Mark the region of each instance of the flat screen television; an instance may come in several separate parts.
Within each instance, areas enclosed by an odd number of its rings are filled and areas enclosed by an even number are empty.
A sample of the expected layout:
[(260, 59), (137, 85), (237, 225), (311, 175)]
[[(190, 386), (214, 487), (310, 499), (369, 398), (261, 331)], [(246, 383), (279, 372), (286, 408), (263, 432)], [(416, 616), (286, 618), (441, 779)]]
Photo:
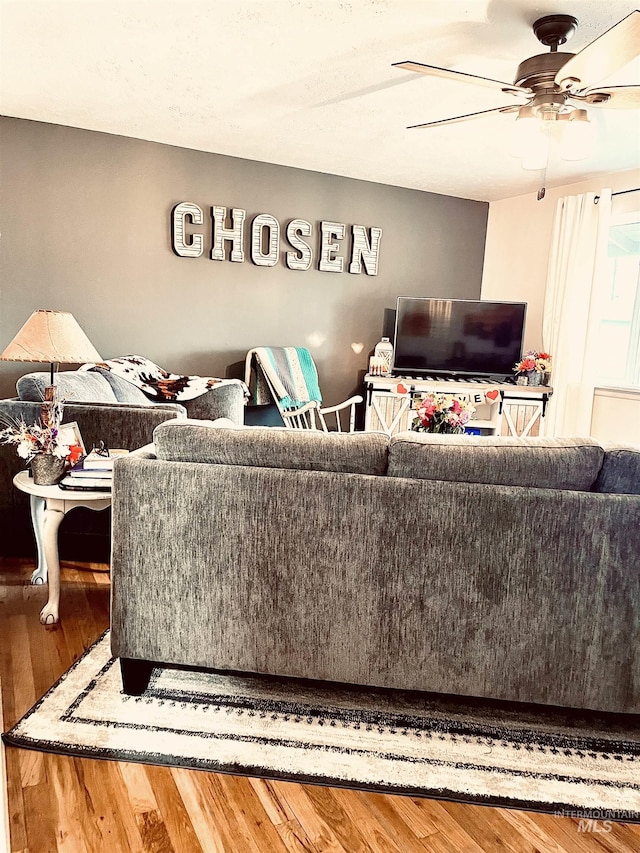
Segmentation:
[(474, 377), (496, 380), (512, 376), (515, 363), (521, 358), (526, 311), (526, 303), (415, 297), (397, 297), (393, 371), (395, 375)]

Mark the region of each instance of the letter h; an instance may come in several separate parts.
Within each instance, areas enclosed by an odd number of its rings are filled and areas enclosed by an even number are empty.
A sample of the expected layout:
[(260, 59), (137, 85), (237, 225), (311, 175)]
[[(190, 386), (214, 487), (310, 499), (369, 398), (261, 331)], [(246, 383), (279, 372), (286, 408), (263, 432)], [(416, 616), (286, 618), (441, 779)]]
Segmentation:
[(212, 206), (211, 211), (213, 223), (213, 235), (211, 255), (211, 259), (222, 261), (225, 260), (224, 240), (232, 240), (232, 247), (229, 260), (236, 262), (244, 262), (243, 236), (244, 224), (246, 216), (245, 209), (232, 208), (231, 213), (232, 224), (230, 228), (225, 227), (227, 208), (222, 206)]

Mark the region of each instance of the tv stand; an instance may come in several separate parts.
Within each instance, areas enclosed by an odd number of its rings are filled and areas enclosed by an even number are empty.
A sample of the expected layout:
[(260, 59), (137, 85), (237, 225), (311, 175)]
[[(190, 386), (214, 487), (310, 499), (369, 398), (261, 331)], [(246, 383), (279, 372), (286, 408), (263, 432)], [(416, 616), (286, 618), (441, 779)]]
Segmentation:
[(364, 379), (366, 392), (365, 397), (365, 430), (385, 432), (390, 435), (411, 429), (411, 424), (415, 416), (414, 401), (428, 392), (451, 393), (467, 397), (476, 407), (475, 417), (468, 423), (468, 428), (479, 431), (480, 435), (542, 435), (544, 431), (544, 417), (553, 389), (548, 386), (520, 386), (504, 381), (492, 381), (488, 378), (462, 376), (446, 378), (409, 375), (399, 376), (378, 376), (367, 374)]

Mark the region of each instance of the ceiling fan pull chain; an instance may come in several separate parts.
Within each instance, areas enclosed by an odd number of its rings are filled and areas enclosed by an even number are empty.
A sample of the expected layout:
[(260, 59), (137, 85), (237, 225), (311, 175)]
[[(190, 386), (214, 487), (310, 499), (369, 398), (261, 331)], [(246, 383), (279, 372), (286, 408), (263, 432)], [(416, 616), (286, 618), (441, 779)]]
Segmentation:
[(546, 162), (542, 172), (541, 179), (541, 183), (537, 193), (537, 201), (541, 201), (545, 197), (546, 191), (547, 165)]

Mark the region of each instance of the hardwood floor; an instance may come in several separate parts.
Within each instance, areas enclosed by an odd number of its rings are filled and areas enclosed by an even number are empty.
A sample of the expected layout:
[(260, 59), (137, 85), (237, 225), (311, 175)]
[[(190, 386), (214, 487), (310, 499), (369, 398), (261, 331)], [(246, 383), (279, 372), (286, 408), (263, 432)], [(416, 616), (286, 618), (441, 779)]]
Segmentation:
[[(394, 796), (136, 764), (72, 758), (7, 747), (6, 753), (11, 852), (70, 851), (100, 852), (149, 851), (248, 853), (366, 853), (475, 853), (505, 851), (512, 853), (628, 853), (640, 850), (640, 825), (595, 823), (581, 826), (577, 819), (400, 796)], [(109, 578), (104, 566), (63, 563), (61, 624), (46, 628), (40, 626), (37, 615), (46, 597), (46, 589), (28, 584), (33, 566), (27, 561), (0, 558), (0, 682), (2, 686), (4, 726), (10, 728), (108, 626)]]

